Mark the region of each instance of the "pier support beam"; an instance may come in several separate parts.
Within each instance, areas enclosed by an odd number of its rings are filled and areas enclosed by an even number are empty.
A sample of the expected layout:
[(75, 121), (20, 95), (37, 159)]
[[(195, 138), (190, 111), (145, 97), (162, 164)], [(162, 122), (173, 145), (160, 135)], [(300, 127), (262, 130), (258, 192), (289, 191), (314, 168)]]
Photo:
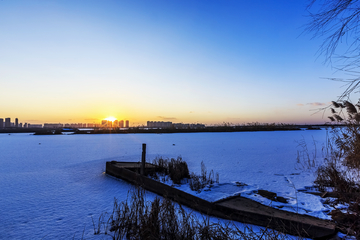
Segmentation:
[(142, 176), (143, 175), (145, 174), (145, 170), (146, 154), (146, 145), (144, 142), (142, 145), (142, 155), (141, 164), (141, 168), (140, 172)]

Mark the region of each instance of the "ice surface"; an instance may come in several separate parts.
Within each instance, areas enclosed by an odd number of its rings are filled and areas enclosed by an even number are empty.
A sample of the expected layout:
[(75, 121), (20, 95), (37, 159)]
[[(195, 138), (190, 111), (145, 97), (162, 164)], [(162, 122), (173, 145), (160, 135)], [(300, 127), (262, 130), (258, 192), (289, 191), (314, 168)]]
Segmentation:
[[(96, 222), (102, 212), (111, 212), (114, 199), (125, 200), (131, 185), (123, 181), (115, 179), (104, 174), (106, 161), (114, 160), (121, 161), (141, 161), (141, 143), (147, 143), (147, 160), (152, 161), (156, 156), (175, 157), (181, 156), (188, 163), (190, 171), (200, 174), (202, 160), (209, 171), (212, 169), (220, 175), (220, 183), (208, 191), (203, 191), (198, 195), (208, 200), (216, 200), (236, 194), (247, 196), (268, 205), (277, 204), (255, 194), (255, 190), (262, 189), (272, 191), (291, 200), (289, 204), (279, 204), (283, 209), (296, 207), (301, 212), (320, 217), (327, 218), (326, 207), (322, 205), (320, 198), (309, 194), (297, 192), (296, 190), (313, 184), (314, 176), (312, 172), (295, 169), (296, 165), (297, 142), (303, 138), (310, 143), (314, 137), (320, 150), (325, 141), (326, 131), (315, 131), (253, 132), (231, 133), (137, 134), (61, 135), (36, 136), (28, 134), (0, 134), (0, 188), (2, 193), (0, 200), (0, 239), (64, 239), (81, 238), (82, 234), (88, 239), (93, 237), (92, 216)], [(237, 186), (236, 181), (248, 184), (245, 188)], [(155, 196), (149, 193), (150, 198)]]

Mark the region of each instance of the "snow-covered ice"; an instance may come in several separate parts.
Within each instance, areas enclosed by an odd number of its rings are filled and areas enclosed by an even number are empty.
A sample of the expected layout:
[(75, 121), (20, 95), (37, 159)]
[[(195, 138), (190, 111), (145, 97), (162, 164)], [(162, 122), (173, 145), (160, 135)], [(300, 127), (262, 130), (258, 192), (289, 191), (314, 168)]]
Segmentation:
[[(150, 161), (158, 156), (173, 158), (180, 156), (188, 163), (190, 171), (200, 174), (202, 160), (208, 169), (219, 173), (220, 183), (207, 191), (203, 191), (197, 195), (212, 202), (238, 193), (268, 205), (276, 206), (283, 209), (328, 219), (326, 212), (330, 210), (322, 204), (322, 198), (296, 191), (312, 184), (315, 175), (310, 171), (304, 171), (296, 168), (297, 142), (303, 139), (311, 143), (314, 139), (317, 143), (317, 149), (321, 149), (326, 139), (326, 130), (318, 131), (293, 131), (221, 133), (135, 134), (70, 135), (58, 135), (36, 136), (28, 134), (0, 134), (0, 187), (1, 191), (0, 204), (0, 239), (60, 239), (81, 238), (83, 231), (85, 236), (91, 237), (93, 233), (92, 217), (95, 222), (102, 212), (112, 212), (114, 197), (121, 201), (126, 199), (128, 191), (133, 186), (123, 181), (117, 180), (104, 174), (106, 161), (114, 160), (121, 161), (140, 161), (142, 143), (147, 143), (147, 160)], [(290, 200), (288, 204), (273, 202), (256, 194), (257, 189), (272, 191)], [(245, 183), (249, 186), (238, 186), (237, 182)], [(180, 187), (189, 192), (186, 185)], [(312, 144), (309, 144), (309, 151), (312, 151)], [(154, 194), (148, 193), (150, 199)]]

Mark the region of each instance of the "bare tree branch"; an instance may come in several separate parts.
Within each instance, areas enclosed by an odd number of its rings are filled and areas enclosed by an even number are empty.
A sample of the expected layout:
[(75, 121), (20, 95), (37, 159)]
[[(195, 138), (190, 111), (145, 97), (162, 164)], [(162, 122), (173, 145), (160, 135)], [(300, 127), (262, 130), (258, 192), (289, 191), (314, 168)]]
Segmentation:
[[(325, 55), (326, 62), (330, 62), (333, 66), (333, 59), (337, 59), (335, 68), (340, 71), (343, 71), (355, 77), (348, 79), (330, 79), (333, 80), (344, 82), (347, 87), (344, 92), (340, 95), (339, 99), (344, 99), (357, 90), (360, 86), (359, 68), (360, 68), (360, 0), (311, 0), (311, 1), (307, 8), (309, 12), (309, 16), (311, 20), (305, 27), (305, 32), (313, 33), (313, 38), (325, 38), (319, 50), (320, 55)], [(338, 48), (340, 44), (347, 47), (344, 50)], [(314, 14), (309, 10), (314, 9), (318, 9)]]

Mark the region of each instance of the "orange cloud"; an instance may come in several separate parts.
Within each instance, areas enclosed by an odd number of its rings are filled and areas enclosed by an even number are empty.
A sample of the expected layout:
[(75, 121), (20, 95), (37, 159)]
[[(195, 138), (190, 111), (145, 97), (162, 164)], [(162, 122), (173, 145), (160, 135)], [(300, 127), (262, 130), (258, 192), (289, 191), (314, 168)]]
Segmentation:
[(159, 118), (163, 120), (176, 120), (176, 118), (174, 117), (167, 117), (161, 116), (157, 116), (157, 118)]
[(323, 106), (328, 105), (326, 103), (314, 102), (312, 103), (307, 103), (307, 105), (316, 106)]

